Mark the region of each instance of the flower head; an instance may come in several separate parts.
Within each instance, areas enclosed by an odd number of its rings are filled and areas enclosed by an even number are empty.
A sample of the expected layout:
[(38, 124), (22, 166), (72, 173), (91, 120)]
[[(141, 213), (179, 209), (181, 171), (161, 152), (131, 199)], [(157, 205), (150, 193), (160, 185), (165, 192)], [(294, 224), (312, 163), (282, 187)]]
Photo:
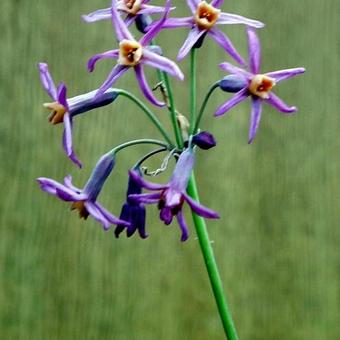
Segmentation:
[(39, 63), (38, 66), (42, 85), (53, 101), (49, 103), (45, 103), (44, 107), (50, 110), (51, 114), (49, 117), (49, 121), (54, 124), (64, 123), (63, 146), (68, 157), (77, 165), (81, 167), (81, 163), (76, 156), (73, 149), (72, 136), (73, 117), (77, 115), (111, 103), (115, 100), (118, 94), (114, 89), (110, 89), (93, 100), (97, 91), (93, 91), (88, 93), (71, 98), (67, 98), (67, 88), (64, 83), (60, 83), (56, 89), (56, 87), (48, 69), (48, 65), (45, 63)]
[(87, 219), (90, 214), (91, 216), (102, 224), (105, 230), (108, 230), (111, 224), (119, 224), (129, 226), (128, 222), (120, 220), (105, 209), (97, 202), (97, 198), (105, 181), (111, 172), (114, 166), (114, 157), (110, 154), (106, 154), (99, 160), (87, 183), (82, 190), (73, 185), (71, 176), (65, 177), (63, 185), (51, 179), (45, 178), (38, 178), (37, 180), (42, 190), (57, 197), (62, 200), (68, 202), (72, 202), (71, 209), (74, 210), (78, 210), (80, 218)]
[(296, 113), (297, 107), (290, 107), (272, 92), (273, 87), (283, 80), (296, 76), (305, 72), (305, 68), (298, 68), (288, 69), (265, 73), (265, 74), (260, 73), (261, 51), (259, 39), (253, 29), (247, 28), (249, 55), (249, 66), (250, 72), (232, 65), (226, 62), (219, 65), (222, 69), (232, 74), (234, 78), (224, 82), (220, 81), (220, 87), (229, 92), (234, 92), (229, 90), (235, 85), (239, 91), (229, 100), (219, 107), (215, 113), (215, 116), (220, 116), (227, 112), (236, 105), (250, 96), (252, 101), (252, 105), (249, 134), (249, 143), (252, 143), (256, 135), (257, 130), (259, 126), (262, 110), (262, 103), (266, 102), (281, 112), (287, 114)]
[(189, 27), (190, 31), (188, 36), (178, 54), (178, 60), (182, 60), (190, 51), (192, 48), (199, 47), (201, 43), (201, 39), (207, 34), (235, 60), (240, 64), (244, 64), (244, 61), (235, 48), (227, 36), (215, 26), (226, 24), (242, 24), (253, 27), (258, 28), (264, 27), (264, 24), (258, 21), (246, 18), (238, 15), (221, 12), (220, 8), (225, 0), (213, 0), (210, 4), (205, 1), (195, 0), (187, 0), (187, 4), (192, 12), (192, 16), (183, 18), (168, 18), (163, 25), (163, 28), (168, 28)]
[[(117, 238), (126, 229), (128, 238), (130, 237), (138, 230), (140, 237), (144, 239), (148, 237), (148, 236), (145, 230), (145, 226), (146, 210), (144, 204), (131, 199), (128, 195), (138, 194), (142, 194), (142, 187), (138, 181), (137, 181), (130, 175), (129, 177), (126, 202), (124, 204), (121, 211), (120, 218), (122, 220), (130, 223), (130, 225), (128, 226), (122, 224), (118, 224), (115, 230), (115, 234)], [(139, 168), (134, 170), (140, 177), (142, 176), (141, 172)]]
[(112, 70), (107, 79), (99, 89), (96, 96), (99, 96), (109, 88), (130, 68), (134, 69), (140, 88), (147, 99), (153, 104), (160, 107), (165, 106), (165, 103), (158, 101), (154, 96), (146, 80), (143, 67), (147, 65), (151, 66), (166, 72), (173, 76), (183, 80), (184, 76), (178, 66), (172, 61), (162, 56), (155, 53), (155, 48), (148, 46), (150, 42), (161, 29), (170, 9), (171, 0), (168, 0), (163, 18), (137, 42), (128, 30), (126, 25), (119, 15), (117, 8), (118, 5), (117, 0), (112, 0), (112, 9), (111, 7), (112, 20), (119, 42), (119, 49), (109, 51), (93, 56), (88, 63), (88, 68), (91, 73), (94, 69), (96, 62), (101, 59), (108, 58), (118, 59), (117, 64)]
[(138, 183), (147, 190), (156, 191), (156, 193), (146, 194), (138, 194), (130, 195), (129, 197), (137, 202), (148, 204), (157, 204), (160, 211), (160, 219), (167, 225), (171, 224), (174, 216), (176, 217), (182, 232), (181, 241), (187, 240), (189, 233), (184, 217), (182, 209), (184, 202), (187, 202), (193, 211), (199, 215), (208, 218), (219, 218), (219, 215), (215, 212), (203, 206), (191, 198), (186, 192), (187, 185), (194, 165), (194, 151), (189, 148), (184, 151), (179, 158), (170, 180), (168, 184), (164, 185), (152, 183), (145, 180), (135, 171), (130, 171), (130, 176)]

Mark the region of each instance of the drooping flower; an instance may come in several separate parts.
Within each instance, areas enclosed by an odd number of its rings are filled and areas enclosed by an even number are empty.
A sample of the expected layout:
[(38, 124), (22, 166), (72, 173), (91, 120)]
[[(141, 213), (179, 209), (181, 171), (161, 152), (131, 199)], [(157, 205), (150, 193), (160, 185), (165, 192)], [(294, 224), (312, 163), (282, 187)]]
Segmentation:
[(130, 176), (141, 186), (150, 191), (157, 191), (156, 193), (146, 194), (138, 194), (130, 195), (129, 197), (137, 202), (148, 204), (157, 204), (160, 211), (160, 219), (167, 225), (171, 224), (174, 216), (176, 217), (182, 232), (181, 241), (187, 240), (189, 233), (184, 217), (182, 209), (184, 202), (187, 202), (192, 210), (197, 214), (203, 217), (215, 219), (219, 217), (218, 213), (203, 206), (191, 198), (186, 192), (188, 183), (194, 164), (194, 150), (190, 148), (184, 151), (180, 156), (177, 163), (171, 178), (168, 184), (164, 185), (152, 183), (143, 179), (136, 171), (130, 171)]
[(63, 147), (68, 157), (77, 165), (81, 167), (81, 163), (76, 156), (73, 149), (72, 136), (73, 117), (81, 113), (83, 113), (99, 107), (107, 105), (113, 102), (118, 95), (114, 89), (110, 89), (93, 100), (97, 91), (93, 91), (88, 93), (71, 98), (67, 98), (67, 89), (64, 83), (59, 83), (58, 87), (56, 88), (55, 84), (50, 74), (47, 63), (39, 63), (38, 66), (42, 85), (53, 101), (53, 102), (43, 104), (47, 109), (51, 110), (51, 114), (49, 117), (49, 121), (54, 124), (64, 123), (63, 143)]
[[(142, 187), (130, 174), (129, 176), (128, 186), (126, 198), (127, 198), (121, 210), (120, 219), (130, 223), (130, 225), (128, 226), (122, 224), (118, 224), (115, 230), (115, 234), (117, 238), (126, 228), (127, 236), (130, 237), (138, 230), (140, 237), (144, 239), (148, 237), (148, 235), (145, 230), (146, 209), (143, 203), (137, 202), (129, 197), (129, 195), (138, 194), (142, 194)], [(141, 177), (142, 174), (139, 168), (133, 170)]]
[(209, 5), (206, 1), (194, 0), (186, 0), (187, 4), (192, 12), (192, 16), (183, 18), (168, 18), (163, 25), (163, 28), (168, 28), (189, 27), (190, 31), (188, 36), (178, 54), (178, 60), (182, 60), (190, 51), (205, 35), (209, 35), (220, 46), (235, 60), (239, 63), (243, 65), (244, 61), (235, 48), (228, 37), (220, 30), (215, 25), (232, 24), (242, 24), (253, 27), (258, 28), (264, 27), (264, 24), (258, 21), (246, 18), (238, 15), (221, 12), (220, 8), (225, 0), (213, 0)]
[(249, 133), (249, 143), (252, 143), (255, 137), (260, 122), (262, 110), (262, 103), (265, 102), (269, 104), (281, 112), (288, 114), (295, 113), (297, 110), (296, 106), (290, 107), (285, 103), (271, 91), (274, 86), (284, 80), (306, 72), (304, 68), (297, 68), (281, 70), (262, 74), (260, 73), (261, 51), (259, 40), (254, 30), (250, 28), (247, 28), (249, 55), (249, 64), (250, 72), (225, 62), (219, 65), (222, 69), (234, 75), (240, 79), (239, 85), (244, 81), (246, 85), (240, 90), (229, 100), (219, 107), (215, 113), (215, 116), (220, 116), (227, 112), (236, 105), (251, 96), (252, 106)]
[(97, 198), (105, 181), (111, 172), (114, 166), (114, 156), (109, 153), (101, 157), (83, 189), (79, 189), (73, 185), (71, 176), (65, 177), (63, 185), (49, 178), (38, 178), (37, 180), (42, 190), (57, 197), (62, 200), (68, 202), (72, 202), (71, 209), (74, 210), (78, 210), (80, 218), (87, 219), (90, 214), (91, 216), (102, 224), (105, 230), (109, 229), (111, 224), (120, 224), (128, 226), (128, 222), (120, 220), (109, 212), (97, 202)]
[(150, 42), (161, 29), (163, 23), (169, 13), (171, 0), (167, 0), (166, 10), (163, 18), (137, 42), (128, 30), (126, 25), (119, 15), (117, 8), (117, 0), (112, 0), (112, 6), (111, 10), (112, 16), (112, 20), (119, 42), (119, 49), (109, 51), (93, 56), (88, 63), (88, 68), (91, 73), (94, 69), (96, 62), (101, 59), (108, 58), (118, 59), (117, 64), (113, 69), (106, 80), (99, 89), (96, 96), (100, 95), (113, 85), (117, 79), (121, 77), (129, 68), (133, 68), (135, 72), (140, 88), (147, 99), (153, 104), (160, 107), (165, 106), (165, 103), (158, 101), (154, 96), (146, 80), (145, 74), (143, 69), (144, 65), (148, 65), (166, 72), (171, 75), (183, 80), (184, 76), (178, 66), (172, 61), (154, 52), (155, 48), (148, 46)]

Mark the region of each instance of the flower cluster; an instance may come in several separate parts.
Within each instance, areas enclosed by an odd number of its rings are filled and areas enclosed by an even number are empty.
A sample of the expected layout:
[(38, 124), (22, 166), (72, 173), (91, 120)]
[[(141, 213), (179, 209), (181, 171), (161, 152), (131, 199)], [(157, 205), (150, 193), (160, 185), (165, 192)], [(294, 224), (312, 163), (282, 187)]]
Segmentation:
[[(186, 0), (191, 15), (183, 18), (169, 17), (176, 11), (169, 0), (164, 1), (164, 6), (151, 5), (149, 0), (112, 0), (111, 6), (82, 16), (85, 22), (89, 23), (110, 19), (117, 41), (116, 46), (111, 50), (93, 55), (87, 63), (88, 72), (93, 72), (97, 62), (106, 59), (112, 63), (112, 69), (101, 85), (90, 92), (69, 98), (66, 85), (62, 82), (56, 87), (46, 63), (38, 63), (41, 83), (52, 101), (43, 105), (51, 111), (49, 121), (53, 124), (64, 123), (63, 145), (66, 155), (79, 167), (83, 166), (73, 149), (72, 130), (74, 117), (103, 106), (111, 105), (118, 97), (125, 96), (147, 116), (163, 136), (165, 140), (145, 139), (132, 140), (114, 147), (100, 158), (89, 179), (81, 190), (72, 184), (71, 176), (67, 176), (62, 184), (47, 178), (38, 178), (37, 180), (42, 190), (66, 202), (70, 202), (72, 210), (78, 210), (80, 217), (86, 219), (90, 215), (102, 224), (105, 230), (109, 230), (111, 225), (116, 225), (114, 234), (118, 238), (124, 230), (129, 237), (138, 232), (141, 238), (146, 238), (146, 205), (155, 204), (159, 211), (160, 220), (166, 225), (171, 224), (175, 216), (180, 228), (182, 241), (188, 240), (189, 230), (183, 212), (184, 203), (188, 204), (193, 214), (206, 218), (214, 219), (219, 218), (218, 213), (200, 204), (188, 189), (193, 179), (192, 175), (197, 150), (208, 150), (216, 145), (215, 137), (209, 132), (200, 130), (200, 122), (210, 96), (216, 88), (235, 94), (216, 110), (215, 116), (221, 116), (250, 96), (252, 104), (249, 134), (249, 143), (253, 143), (260, 121), (263, 101), (282, 112), (288, 114), (296, 112), (296, 107), (290, 107), (272, 92), (274, 86), (284, 80), (304, 72), (304, 68), (296, 68), (264, 73), (260, 72), (261, 51), (259, 39), (255, 30), (265, 27), (262, 22), (234, 14), (222, 12), (223, 0), (202, 1), (198, 0)], [(184, 80), (184, 74), (176, 63), (165, 56), (161, 47), (157, 45), (155, 39), (162, 30), (181, 28), (188, 30), (188, 36), (178, 52), (177, 60), (181, 62), (189, 53), (193, 54), (191, 71), (195, 71), (195, 51), (202, 47), (206, 37), (213, 39), (238, 65), (227, 62), (220, 63), (220, 68), (230, 74), (211, 86), (200, 110), (196, 111), (195, 76), (191, 72), (191, 106), (190, 119), (179, 113), (176, 108), (169, 75), (180, 80)], [(112, 173), (118, 152), (138, 144), (158, 145), (155, 149), (132, 164), (128, 176), (128, 186), (126, 198), (121, 210), (120, 217), (116, 217), (98, 203), (97, 199), (108, 177)], [(174, 133), (174, 137), (164, 128), (154, 112), (138, 98), (126, 90), (112, 87), (130, 68), (134, 70), (139, 88), (149, 104), (169, 112)], [(236, 25), (246, 26), (249, 50), (248, 62), (242, 57), (226, 34), (220, 29), (221, 25)], [(164, 184), (148, 181), (145, 176), (155, 176), (169, 170), (172, 158), (176, 163), (168, 182)], [(149, 171), (144, 164), (148, 159), (159, 153), (166, 154), (160, 168), (154, 171)], [(159, 84), (150, 87), (144, 71), (145, 65), (158, 70)], [(131, 27), (134, 22), (137, 30), (132, 34)], [(143, 194), (143, 190), (151, 191)]]

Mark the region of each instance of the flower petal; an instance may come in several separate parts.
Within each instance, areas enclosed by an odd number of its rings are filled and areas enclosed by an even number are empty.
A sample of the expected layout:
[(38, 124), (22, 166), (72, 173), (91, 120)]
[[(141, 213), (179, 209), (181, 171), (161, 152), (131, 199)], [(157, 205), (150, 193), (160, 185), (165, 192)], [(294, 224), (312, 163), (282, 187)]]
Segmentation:
[(87, 67), (89, 71), (89, 72), (93, 72), (95, 65), (98, 60), (109, 58), (117, 59), (119, 56), (119, 50), (117, 49), (113, 50), (107, 51), (106, 52), (99, 54), (97, 54), (92, 57), (88, 60)]
[(215, 219), (219, 218), (219, 214), (216, 212), (202, 205), (196, 201), (194, 200), (188, 195), (184, 193), (183, 194), (184, 198), (187, 202), (193, 211), (200, 216), (207, 218), (214, 219)]
[(67, 175), (64, 179), (64, 185), (70, 189), (76, 192), (80, 193), (81, 191), (82, 190), (78, 188), (73, 185), (72, 181), (72, 177), (71, 175)]
[(244, 77), (248, 79), (252, 78), (252, 74), (245, 70), (231, 64), (227, 62), (225, 62), (218, 65), (223, 70), (229, 73), (239, 75)]
[(187, 0), (187, 4), (194, 15), (195, 11), (196, 12), (198, 4), (199, 4), (199, 0)]
[(216, 41), (218, 45), (224, 49), (232, 58), (240, 64), (244, 66), (245, 62), (241, 56), (239, 54), (236, 49), (233, 45), (228, 37), (222, 32), (218, 29), (217, 28), (213, 28), (208, 31), (209, 35)]
[(254, 74), (258, 74), (260, 70), (261, 58), (261, 47), (260, 42), (255, 30), (247, 26), (248, 44), (249, 62), (249, 66), (252, 73)]
[(249, 96), (247, 88), (245, 88), (235, 94), (232, 98), (220, 106), (217, 110), (214, 115), (216, 116), (220, 116), (226, 113), (227, 112), (236, 105), (244, 100)]
[(43, 86), (46, 91), (52, 99), (56, 101), (57, 99), (57, 93), (55, 85), (53, 80), (50, 74), (48, 66), (46, 63), (39, 63), (38, 66), (39, 71), (40, 75), (40, 79)]
[[(138, 11), (138, 15), (148, 15), (160, 13), (164, 13), (165, 9), (165, 8), (160, 6), (146, 5), (142, 5), (142, 9)], [(174, 8), (175, 7), (171, 8), (174, 9)]]
[(118, 12), (117, 7), (117, 0), (112, 0), (111, 12), (112, 24), (115, 31), (117, 35), (118, 40), (121, 41), (125, 39), (130, 40), (135, 40), (129, 31), (126, 25)]
[(281, 81), (295, 76), (301, 74), (305, 72), (305, 68), (291, 68), (293, 69), (288, 69), (282, 70), (266, 73), (266, 77), (267, 76), (272, 78), (276, 80), (274, 81), (277, 83), (281, 82)]
[(63, 146), (66, 153), (69, 158), (80, 168), (82, 167), (82, 164), (78, 159), (75, 154), (73, 150), (72, 135), (72, 119), (69, 113), (65, 113), (63, 119), (64, 126), (63, 141)]
[(166, 104), (163, 102), (157, 100), (154, 95), (147, 82), (143, 68), (144, 67), (140, 64), (134, 67), (134, 68), (139, 85), (145, 97), (154, 105), (160, 107), (164, 107)]
[(57, 91), (57, 99), (59, 103), (65, 107), (66, 111), (69, 111), (69, 107), (67, 99), (67, 88), (65, 84), (64, 83), (60, 83), (58, 86)]
[(188, 36), (180, 50), (178, 54), (177, 58), (179, 61), (185, 58), (185, 57), (190, 51), (202, 35), (206, 33), (206, 30), (201, 30), (196, 26), (194, 26), (190, 31)]
[(153, 204), (158, 203), (159, 200), (161, 196), (161, 193), (156, 193), (152, 194), (131, 194), (128, 196), (129, 200), (133, 201), (134, 202), (149, 204)]
[[(145, 189), (153, 191), (162, 190), (167, 188), (167, 185), (163, 185), (149, 182), (150, 181), (147, 181), (140, 176), (137, 171), (130, 170), (129, 172), (129, 176), (131, 176), (134, 180), (136, 182)], [(131, 194), (130, 196), (132, 196)]]
[(90, 23), (98, 21), (103, 20), (111, 19), (111, 6), (110, 8), (100, 9), (90, 13), (86, 15), (82, 15), (82, 18), (85, 22)]
[(128, 222), (118, 218), (111, 213), (107, 210), (101, 205), (97, 202), (94, 202), (93, 204), (108, 221), (112, 224), (119, 225), (117, 224), (122, 225), (128, 226), (131, 224)]
[(111, 224), (101, 212), (93, 203), (89, 201), (85, 201), (84, 204), (88, 212), (92, 217), (103, 225), (104, 230), (108, 230), (110, 228)]
[(244, 24), (251, 27), (257, 28), (261, 28), (265, 26), (262, 22), (255, 20), (250, 19), (242, 16), (228, 13), (222, 13), (224, 12), (220, 13), (220, 14), (216, 24)]
[(163, 71), (164, 71), (172, 76), (176, 77), (181, 80), (183, 80), (184, 76), (182, 72), (175, 62), (174, 62), (169, 59), (152, 52), (144, 48), (143, 53), (142, 63), (159, 69)]
[(257, 129), (258, 129), (261, 117), (262, 109), (262, 99), (261, 99), (257, 97), (252, 97), (252, 106), (250, 122), (249, 133), (248, 143), (251, 144), (253, 141), (256, 135)]
[(187, 225), (182, 211), (179, 211), (177, 215), (177, 220), (182, 232), (181, 241), (183, 242), (187, 240), (189, 236), (189, 233)]
[[(186, 17), (182, 18), (168, 18), (164, 23), (162, 27), (162, 29), (169, 29), (185, 27), (189, 27), (191, 28), (194, 24), (193, 18), (191, 17)], [(156, 24), (152, 24), (150, 27), (154, 25)]]
[(278, 97), (273, 93), (270, 93), (268, 100), (267, 98), (266, 101), (267, 103), (271, 105), (278, 110), (283, 113), (290, 114), (295, 113), (297, 110), (298, 109), (294, 106), (290, 107), (285, 103)]
[(214, 8), (218, 8), (222, 6), (224, 2), (224, 0), (214, 0), (211, 2), (211, 6), (216, 7)]

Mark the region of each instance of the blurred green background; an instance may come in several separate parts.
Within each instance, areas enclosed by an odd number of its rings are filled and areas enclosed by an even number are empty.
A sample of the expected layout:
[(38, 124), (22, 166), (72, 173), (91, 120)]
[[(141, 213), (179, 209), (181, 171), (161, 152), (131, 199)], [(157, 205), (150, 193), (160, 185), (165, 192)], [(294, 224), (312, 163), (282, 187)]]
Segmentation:
[[(224, 338), (201, 255), (191, 222), (191, 238), (184, 244), (180, 243), (178, 226), (165, 227), (158, 221), (156, 209), (149, 209), (148, 224), (149, 239), (142, 240), (136, 237), (115, 239), (113, 231), (106, 233), (91, 219), (85, 222), (69, 211), (68, 205), (40, 191), (34, 179), (42, 175), (59, 180), (71, 172), (77, 185), (82, 186), (99, 156), (115, 145), (134, 137), (159, 137), (158, 133), (135, 107), (122, 98), (111, 106), (77, 117), (74, 136), (75, 149), (86, 167), (80, 172), (67, 160), (61, 148), (62, 126), (51, 127), (41, 104), (49, 99), (41, 87), (36, 66), (38, 61), (48, 62), (55, 81), (66, 81), (71, 96), (99, 87), (112, 65), (110, 60), (99, 62), (94, 74), (88, 74), (85, 65), (89, 56), (116, 47), (115, 40), (109, 21), (87, 25), (80, 20), (80, 15), (109, 5), (107, 0), (0, 0), (1, 21), (0, 98), (2, 113), (0, 123), (1, 158), (0, 181), (1, 188), (0, 219), (0, 339), (28, 339), (207, 340)], [(339, 0), (225, 1), (223, 10), (261, 20), (268, 25), (260, 33), (263, 50), (263, 71), (302, 66), (307, 67), (308, 73), (280, 85), (275, 91), (288, 103), (299, 106), (300, 112), (293, 117), (284, 117), (266, 105), (258, 135), (253, 146), (247, 146), (249, 103), (244, 103), (222, 118), (213, 120), (212, 112), (229, 95), (215, 92), (202, 126), (214, 133), (219, 146), (210, 152), (199, 152), (196, 170), (202, 203), (221, 212), (221, 221), (207, 222), (226, 291), (240, 337), (245, 340), (340, 339), (339, 174), (340, 120), (339, 77), (340, 71)], [(148, 149), (137, 147), (119, 155), (116, 167), (100, 199), (109, 209), (118, 214), (125, 197), (127, 168)], [(210, 84), (225, 75), (217, 67), (218, 63), (231, 59), (208, 38), (199, 53), (199, 98), (200, 102)], [(185, 28), (162, 33), (158, 39), (168, 57), (174, 58), (187, 33)], [(246, 38), (243, 26), (223, 27), (242, 54), (246, 56)], [(186, 115), (188, 109), (188, 83), (175, 81), (177, 108)], [(142, 97), (131, 72), (117, 82), (117, 87), (127, 88)], [(189, 14), (184, 0), (174, 0), (178, 17)], [(189, 65), (186, 59), (180, 66), (187, 74)], [(155, 73), (150, 71), (150, 83), (156, 83)], [(158, 112), (165, 123), (167, 114)], [(150, 167), (156, 167), (159, 161), (154, 160)]]

